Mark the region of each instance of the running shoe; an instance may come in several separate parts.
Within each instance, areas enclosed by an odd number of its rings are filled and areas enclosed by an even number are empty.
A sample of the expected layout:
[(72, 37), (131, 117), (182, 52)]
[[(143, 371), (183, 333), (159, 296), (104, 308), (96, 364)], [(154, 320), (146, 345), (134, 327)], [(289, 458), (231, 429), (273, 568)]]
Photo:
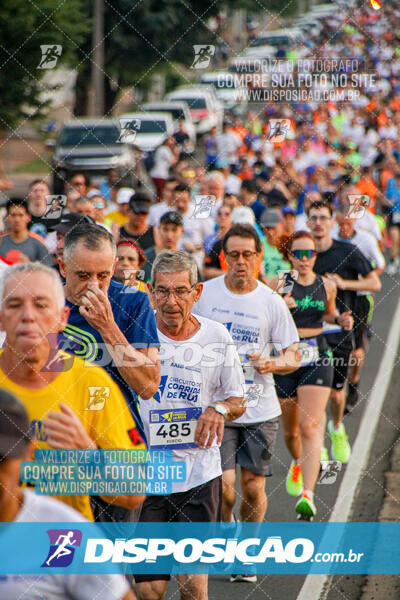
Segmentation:
[(320, 460), (322, 462), (329, 462), (329, 455), (328, 451), (326, 447), (322, 447), (321, 449), (321, 453)]
[(349, 381), (348, 384), (348, 391), (346, 399), (346, 405), (345, 410), (346, 414), (350, 414), (355, 407), (358, 403), (360, 398), (360, 393), (358, 387), (360, 382), (353, 383)]
[(392, 276), (397, 274), (399, 267), (399, 261), (396, 259), (390, 261), (386, 268), (386, 272), (387, 274)]
[(230, 582), (241, 582), (256, 583), (257, 581), (257, 575), (253, 574), (246, 574), (248, 575), (242, 574), (231, 574), (230, 578)]
[(301, 465), (296, 463), (292, 462), (286, 478), (286, 489), (288, 494), (292, 496), (298, 496), (301, 494), (303, 487), (303, 479), (301, 471)]
[(348, 437), (345, 430), (343, 423), (341, 425), (339, 431), (335, 431), (333, 427), (333, 422), (329, 420), (328, 427), (328, 431), (331, 438), (332, 445), (331, 449), (332, 457), (337, 461), (346, 464), (350, 458), (351, 452), (351, 447), (348, 441)]
[(303, 515), (309, 517), (314, 517), (317, 512), (316, 507), (314, 503), (304, 491), (302, 497), (298, 501), (295, 508), (296, 512), (300, 515)]
[(322, 471), (326, 469), (328, 465), (329, 461), (329, 456), (328, 451), (326, 447), (322, 447), (321, 449), (320, 462), (320, 471)]

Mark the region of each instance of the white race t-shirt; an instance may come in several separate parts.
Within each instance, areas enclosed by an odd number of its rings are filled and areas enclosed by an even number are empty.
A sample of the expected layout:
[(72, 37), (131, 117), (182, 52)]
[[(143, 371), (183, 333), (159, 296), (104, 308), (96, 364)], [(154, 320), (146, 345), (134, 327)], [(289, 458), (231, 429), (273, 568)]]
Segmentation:
[(160, 202), (151, 206), (148, 214), (147, 221), (151, 227), (159, 227), (161, 218), (166, 212), (174, 210), (173, 208), (169, 207), (166, 202)]
[(220, 451), (215, 439), (210, 449), (200, 449), (194, 443), (194, 432), (201, 413), (214, 401), (222, 401), (230, 397), (244, 397), (244, 378), (235, 346), (230, 335), (222, 325), (202, 317), (196, 317), (202, 326), (190, 339), (183, 341), (174, 340), (166, 336), (158, 330), (160, 343), (161, 381), (159, 389), (152, 400), (140, 400), (140, 409), (149, 448), (158, 449), (171, 448), (173, 460), (184, 461), (186, 465), (186, 481), (173, 483), (173, 492), (184, 492), (207, 482), (221, 475)]
[[(128, 582), (121, 575), (52, 574), (41, 575), (9, 575), (0, 577), (0, 600), (121, 600), (129, 590)], [(15, 520), (16, 523), (25, 522), (41, 522), (48, 523), (69, 522), (84, 523), (88, 522), (78, 512), (65, 504), (55, 499), (37, 495), (32, 490), (24, 490), (24, 503)], [(37, 566), (38, 556), (32, 556), (32, 562), (35, 569)], [(101, 530), (98, 531), (101, 537)]]
[(161, 145), (155, 152), (154, 157), (154, 165), (150, 172), (150, 176), (154, 178), (167, 179), (169, 175), (169, 170), (172, 164), (174, 156), (170, 148), (165, 145)]
[[(213, 319), (223, 323), (230, 333), (237, 348), (240, 357), (244, 364), (245, 369), (247, 396), (247, 409), (243, 416), (238, 419), (233, 423), (259, 423), (275, 418), (281, 414), (280, 405), (276, 394), (273, 376), (271, 373), (263, 375), (248, 367), (248, 361), (245, 355), (252, 352), (261, 352), (267, 355), (271, 350), (273, 345), (279, 350), (284, 349), (298, 341), (298, 333), (291, 315), (283, 299), (275, 292), (260, 282), (252, 292), (245, 294), (236, 294), (229, 291), (225, 284), (225, 275), (206, 282), (200, 299), (194, 307), (193, 312)], [(250, 391), (252, 395), (250, 400)]]

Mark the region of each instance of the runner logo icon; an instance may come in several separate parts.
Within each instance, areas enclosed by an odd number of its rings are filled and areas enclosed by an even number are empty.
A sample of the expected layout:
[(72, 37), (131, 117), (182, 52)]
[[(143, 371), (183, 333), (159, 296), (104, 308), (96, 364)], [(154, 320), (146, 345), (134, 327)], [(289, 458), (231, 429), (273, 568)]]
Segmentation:
[(41, 566), (46, 568), (49, 567), (56, 568), (69, 566), (72, 562), (74, 557), (75, 549), (81, 545), (82, 537), (81, 531), (76, 529), (52, 529), (47, 531), (50, 542), (50, 546), (48, 554), (44, 562)]

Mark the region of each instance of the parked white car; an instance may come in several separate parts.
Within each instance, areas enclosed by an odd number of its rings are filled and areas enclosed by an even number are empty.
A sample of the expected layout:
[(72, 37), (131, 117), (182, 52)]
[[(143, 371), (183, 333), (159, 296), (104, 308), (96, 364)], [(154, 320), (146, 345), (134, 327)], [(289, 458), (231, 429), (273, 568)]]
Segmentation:
[(215, 90), (210, 86), (203, 86), (183, 86), (170, 93), (165, 96), (165, 101), (183, 101), (187, 103), (191, 116), (196, 127), (196, 131), (197, 135), (201, 135), (210, 131), (215, 126), (219, 129), (221, 128), (223, 119), (223, 107), (216, 97)]
[(231, 109), (238, 105), (240, 105), (241, 110), (246, 110), (248, 102), (247, 100), (246, 87), (236, 85), (236, 81), (232, 74), (227, 71), (219, 71), (215, 72), (209, 72), (202, 74), (200, 82), (203, 84), (208, 84), (214, 86), (217, 98), (223, 104), (224, 108)]
[(278, 46), (282, 45), (286, 47), (295, 45), (304, 44), (304, 32), (298, 27), (293, 27), (291, 28), (282, 29), (271, 31), (264, 31), (260, 32), (256, 39), (252, 40), (249, 47), (245, 52), (246, 56), (250, 50), (259, 51), (261, 56), (261, 48), (265, 51), (264, 47), (271, 46), (276, 50)]
[(173, 120), (171, 114), (160, 112), (149, 113), (143, 112), (138, 112), (121, 115), (120, 120), (129, 118), (133, 121), (136, 120), (140, 123), (137, 128), (135, 138), (132, 142), (135, 146), (139, 147), (145, 154), (154, 150), (163, 143), (165, 139), (174, 134)]
[(196, 129), (187, 104), (185, 102), (177, 101), (159, 101), (161, 102), (145, 103), (139, 108), (146, 113), (152, 113), (154, 112), (170, 114), (172, 116), (174, 132), (178, 129), (179, 120), (183, 120), (184, 124), (184, 128), (190, 139), (191, 144), (193, 145), (193, 150), (196, 143)]

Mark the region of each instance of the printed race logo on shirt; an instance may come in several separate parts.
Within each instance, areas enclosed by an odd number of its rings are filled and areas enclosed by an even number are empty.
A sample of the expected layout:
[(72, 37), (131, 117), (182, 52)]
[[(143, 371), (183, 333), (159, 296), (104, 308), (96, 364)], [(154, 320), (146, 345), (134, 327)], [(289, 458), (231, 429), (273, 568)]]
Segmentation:
[(162, 375), (161, 378), (159, 387), (157, 392), (153, 395), (153, 400), (159, 403), (161, 402), (161, 398), (163, 394), (168, 377), (168, 375)]
[(144, 445), (144, 442), (138, 431), (135, 427), (134, 427), (127, 431), (127, 432), (130, 439), (134, 447), (135, 446), (140, 445)]
[(89, 396), (89, 400), (85, 410), (97, 410), (95, 411), (101, 410), (104, 408), (106, 400), (110, 397), (111, 389), (107, 386), (88, 386)]
[(67, 567), (72, 563), (74, 557), (75, 549), (80, 546), (82, 539), (82, 534), (80, 530), (74, 529), (52, 529), (47, 531), (50, 542), (50, 546), (48, 554), (44, 562), (41, 566), (45, 568), (52, 567), (52, 568)]
[(34, 439), (38, 441), (47, 441), (47, 435), (45, 432), (43, 423), (39, 420), (32, 420), (30, 424), (30, 428), (31, 436)]

